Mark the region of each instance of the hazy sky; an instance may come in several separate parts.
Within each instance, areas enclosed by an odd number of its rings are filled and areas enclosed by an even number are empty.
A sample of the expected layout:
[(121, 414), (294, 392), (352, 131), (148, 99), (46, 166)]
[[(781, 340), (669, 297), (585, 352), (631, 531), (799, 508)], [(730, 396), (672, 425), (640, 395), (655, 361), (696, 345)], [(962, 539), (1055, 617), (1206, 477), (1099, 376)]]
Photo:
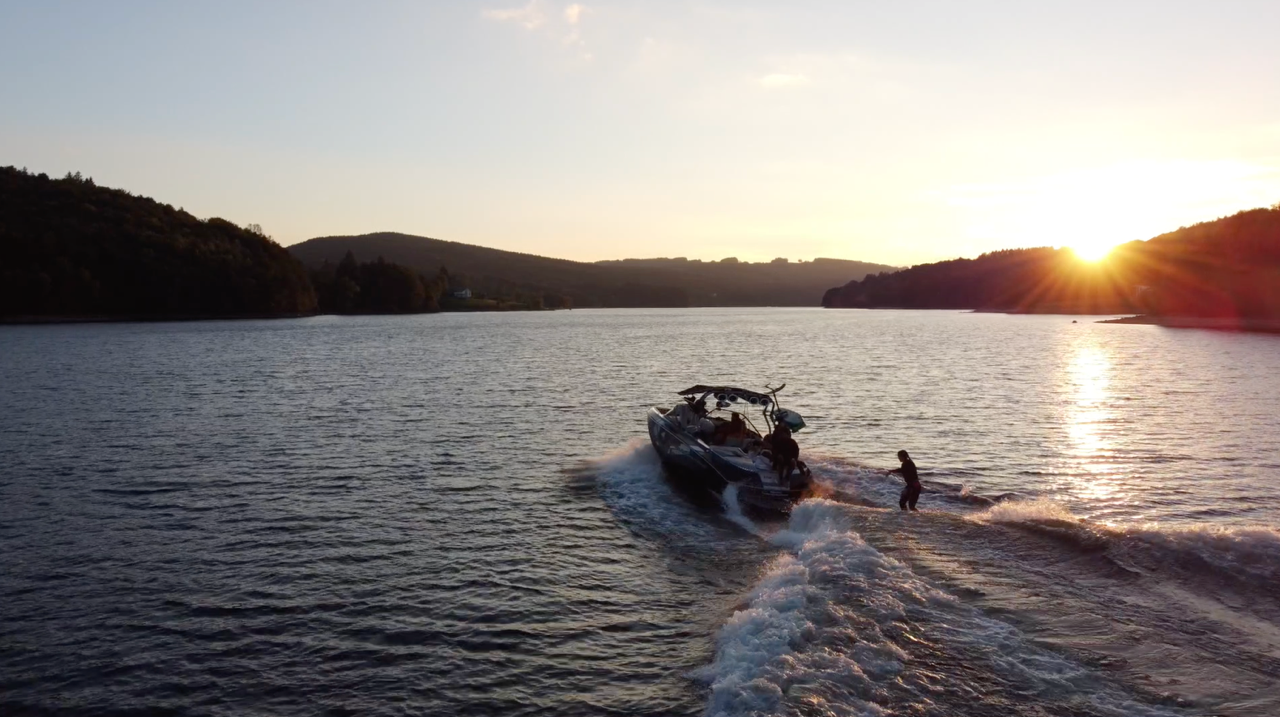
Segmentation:
[(846, 258), (909, 264), (1009, 247), (1126, 241), (1280, 199), (1280, 2), (1023, 2), (522, 2), (79, 2), (0, 0), (0, 162), (58, 175), (73, 170), (206, 216), (258, 223), (284, 245), (321, 235), (392, 230), (584, 261), (631, 256)]

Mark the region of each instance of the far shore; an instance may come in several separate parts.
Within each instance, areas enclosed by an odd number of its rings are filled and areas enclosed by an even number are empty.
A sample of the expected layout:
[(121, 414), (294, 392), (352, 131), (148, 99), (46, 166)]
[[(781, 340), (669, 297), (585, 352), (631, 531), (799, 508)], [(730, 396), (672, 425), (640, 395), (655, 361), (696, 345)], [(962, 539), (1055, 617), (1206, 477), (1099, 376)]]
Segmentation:
[(1260, 333), (1280, 333), (1280, 319), (1217, 318), (1141, 315), (1099, 321), (1098, 323), (1156, 325), (1168, 328), (1187, 328)]
[[(207, 314), (187, 315), (96, 315), (74, 316), (0, 316), (0, 325), (46, 325), (96, 323), (146, 323), (212, 321), (292, 319), (325, 316), (411, 316), (424, 314), (553, 311), (566, 309), (463, 308), (452, 307), (436, 312), (396, 313), (348, 313)], [(1214, 318), (1178, 316), (1134, 315), (1099, 320), (1094, 323), (1154, 325), (1170, 328), (1205, 329), (1209, 330), (1280, 334), (1280, 319)], [(981, 309), (954, 309), (940, 308), (927, 310), (966, 313), (1002, 313), (1010, 315), (1041, 315), (1086, 316), (1090, 314), (1024, 312)], [(868, 307), (863, 310), (922, 310), (917, 307)], [(760, 308), (756, 307), (682, 307), (687, 308)]]
[(99, 323), (140, 323), (253, 320), (296, 319), (324, 316), (411, 316), (447, 313), (498, 313), (540, 311), (557, 311), (569, 309), (547, 309), (505, 308), (450, 308), (429, 312), (367, 312), (345, 313), (320, 312), (306, 313), (234, 314), (153, 315), (143, 314), (63, 316), (0, 316), (0, 325), (33, 325)]
[(824, 309), (842, 310), (893, 311), (948, 311), (960, 313), (985, 314), (1025, 315), (1050, 316), (1109, 316), (1114, 317), (1126, 313), (1122, 311), (1112, 311), (1104, 312), (1085, 310), (1071, 310), (1076, 307), (1065, 307), (1056, 305), (1033, 310), (1000, 308), (975, 308), (944, 306), (843, 306), (823, 306)]
[(36, 315), (0, 316), (0, 325), (70, 324), (89, 323), (144, 323), (206, 321), (290, 319), (309, 317), (318, 315), (313, 313), (270, 313), (268, 314), (218, 314), (166, 315), (143, 314), (101, 315), (80, 315), (76, 316), (58, 315)]

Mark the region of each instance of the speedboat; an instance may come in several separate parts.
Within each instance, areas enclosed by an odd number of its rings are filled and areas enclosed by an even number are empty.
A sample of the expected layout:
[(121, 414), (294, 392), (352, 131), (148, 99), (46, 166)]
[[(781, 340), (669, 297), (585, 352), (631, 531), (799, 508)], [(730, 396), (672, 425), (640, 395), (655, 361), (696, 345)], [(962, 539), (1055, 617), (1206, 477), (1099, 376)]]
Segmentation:
[[(798, 412), (778, 407), (776, 395), (786, 384), (760, 392), (729, 386), (709, 386), (700, 384), (677, 393), (684, 398), (672, 408), (652, 407), (648, 413), (648, 429), (652, 444), (664, 464), (676, 477), (721, 493), (729, 486), (736, 486), (737, 498), (741, 505), (772, 513), (786, 513), (810, 492), (811, 473), (802, 462), (782, 470), (775, 468), (770, 440), (779, 424), (797, 432), (806, 425)], [(764, 432), (758, 429), (750, 416), (757, 408)], [(714, 408), (708, 408), (708, 401), (714, 401)]]

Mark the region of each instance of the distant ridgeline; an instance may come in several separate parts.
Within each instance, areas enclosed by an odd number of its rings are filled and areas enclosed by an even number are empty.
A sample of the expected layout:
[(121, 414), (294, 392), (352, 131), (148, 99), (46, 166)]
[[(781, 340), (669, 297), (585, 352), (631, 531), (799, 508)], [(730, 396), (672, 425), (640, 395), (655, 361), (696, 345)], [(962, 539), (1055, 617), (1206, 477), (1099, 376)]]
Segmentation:
[(529, 306), (566, 307), (814, 306), (821, 300), (824, 287), (895, 267), (853, 261), (822, 259), (806, 262), (790, 262), (783, 258), (765, 263), (749, 263), (731, 259), (715, 262), (692, 261), (684, 259), (639, 259), (586, 263), (538, 256), (397, 233), (378, 233), (358, 236), (325, 237), (309, 240), (288, 248), (313, 270), (340, 262), (348, 251), (358, 256), (380, 256), (427, 276), (435, 276), (439, 267), (448, 266), (450, 291), (445, 293), (446, 301), (455, 291), (468, 291), (477, 296), (504, 297)]
[(77, 173), (58, 180), (9, 167), (0, 170), (0, 319), (14, 320), (195, 318), (305, 315), (317, 313), (413, 313), (453, 309), (466, 310), (541, 308), (541, 303), (477, 298), (459, 302), (444, 296), (452, 281), (447, 270), (437, 265), (426, 275), (382, 259), (360, 265), (350, 253), (334, 264), (322, 264), (310, 272), (288, 251), (263, 234), (259, 227), (241, 228), (221, 218), (201, 220), (181, 210), (125, 191), (101, 187)]
[(1182, 228), (1146, 241), (1136, 241), (1116, 247), (1107, 258), (1093, 264), (1081, 261), (1068, 249), (1035, 248), (992, 252), (973, 259), (960, 259), (916, 266), (900, 271), (869, 276), (827, 291), (821, 302), (829, 308), (900, 308), (967, 309), (1008, 312), (1104, 314), (1143, 313), (1161, 317), (1280, 319), (1280, 205), (1266, 209), (1256, 209)]
[[(823, 287), (894, 267), (831, 259), (792, 263), (784, 259), (754, 264), (731, 259), (716, 262), (658, 259), (587, 263), (555, 259), (400, 234), (319, 238), (283, 249), (254, 225), (244, 228), (219, 218), (202, 220), (182, 210), (121, 190), (102, 187), (76, 173), (58, 180), (6, 166), (0, 172), (0, 320), (143, 319), (305, 315), (316, 313), (406, 313), (445, 310), (509, 310), (580, 307), (666, 307), (770, 305), (816, 306)], [(356, 257), (377, 259), (360, 264)]]
[(181, 210), (124, 191), (100, 187), (76, 174), (58, 180), (9, 167), (0, 169), (0, 317), (134, 317), (143, 318), (303, 314), (315, 312), (318, 302), (305, 270), (285, 249), (261, 234), (217, 218), (201, 220)]

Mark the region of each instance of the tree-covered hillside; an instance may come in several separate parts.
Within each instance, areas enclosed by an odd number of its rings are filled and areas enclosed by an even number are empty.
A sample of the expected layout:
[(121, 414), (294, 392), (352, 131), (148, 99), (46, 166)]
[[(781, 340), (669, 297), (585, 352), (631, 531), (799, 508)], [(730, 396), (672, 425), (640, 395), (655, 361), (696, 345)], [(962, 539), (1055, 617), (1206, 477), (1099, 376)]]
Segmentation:
[(0, 169), (0, 317), (166, 317), (310, 314), (317, 308), (316, 297), (303, 266), (289, 252), (258, 231), (251, 231), (219, 218), (201, 220), (179, 209), (120, 190), (100, 187), (76, 174), (58, 180), (9, 167)]
[(443, 267), (435, 276), (429, 277), (419, 274), (401, 265), (387, 262), (381, 256), (375, 262), (359, 263), (353, 253), (348, 252), (336, 266), (326, 263), (309, 273), (318, 294), (320, 312), (339, 314), (427, 313), (440, 311), (440, 299), (448, 287), (448, 272)]
[(1280, 207), (1279, 203), (1268, 209), (1254, 209), (1216, 220), (1200, 223), (1158, 236), (1148, 241), (1126, 245), (1118, 258), (1126, 262), (1137, 279), (1149, 287), (1147, 304), (1152, 314), (1166, 316), (1280, 319)]
[(984, 254), (975, 259), (958, 259), (915, 266), (898, 272), (877, 274), (827, 291), (822, 304), (830, 308), (894, 308), (949, 309), (1044, 313), (1121, 313), (1134, 310), (1137, 288), (1117, 279), (1108, 265), (1083, 263), (1068, 249), (1035, 248), (1006, 250)]
[(1182, 228), (1146, 241), (1135, 241), (1115, 248), (1108, 257), (1096, 263), (1081, 262), (1069, 249), (1036, 248), (993, 252), (974, 259), (956, 259), (873, 276), (828, 290), (822, 305), (835, 308), (934, 308), (1053, 313), (1147, 313), (1158, 316), (1265, 319), (1280, 318), (1280, 207), (1256, 209)]
[(442, 266), (448, 266), (453, 286), (492, 295), (538, 297), (548, 306), (603, 307), (764, 306), (817, 306), (825, 287), (893, 267), (852, 261), (820, 259), (809, 262), (776, 261), (763, 263), (738, 262), (735, 258), (712, 263), (682, 259), (637, 259), (591, 263), (569, 261), (396, 233), (381, 233), (358, 236), (317, 238), (289, 247), (292, 252), (311, 267), (338, 263), (349, 250), (359, 256), (380, 256), (430, 277)]

